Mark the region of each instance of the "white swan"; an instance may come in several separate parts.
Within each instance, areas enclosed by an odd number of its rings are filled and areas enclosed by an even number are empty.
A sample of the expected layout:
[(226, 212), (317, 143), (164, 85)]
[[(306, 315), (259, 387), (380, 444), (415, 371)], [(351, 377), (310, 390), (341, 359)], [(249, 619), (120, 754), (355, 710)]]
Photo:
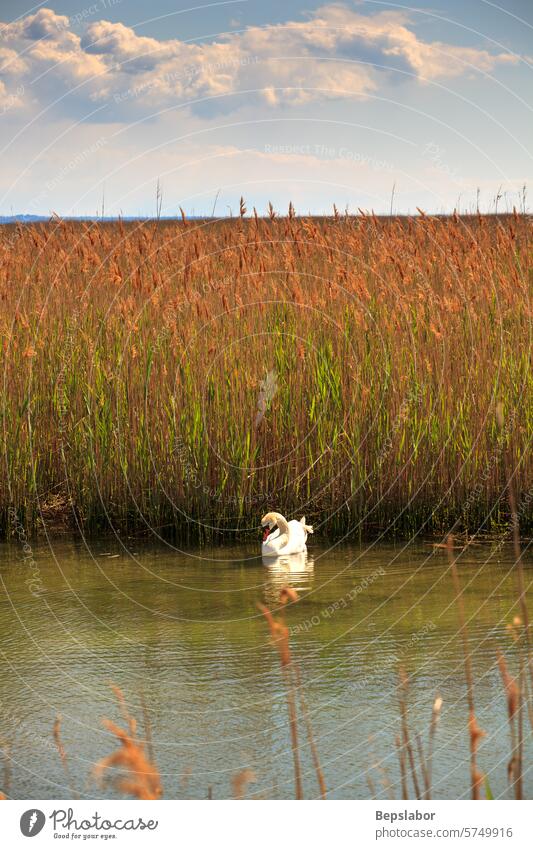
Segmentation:
[(261, 523), (264, 530), (262, 549), (263, 556), (274, 557), (285, 555), (296, 554), (306, 551), (306, 543), (308, 534), (313, 532), (312, 526), (306, 525), (305, 516), (299, 521), (295, 520), (288, 521), (278, 512), (269, 512), (262, 518)]

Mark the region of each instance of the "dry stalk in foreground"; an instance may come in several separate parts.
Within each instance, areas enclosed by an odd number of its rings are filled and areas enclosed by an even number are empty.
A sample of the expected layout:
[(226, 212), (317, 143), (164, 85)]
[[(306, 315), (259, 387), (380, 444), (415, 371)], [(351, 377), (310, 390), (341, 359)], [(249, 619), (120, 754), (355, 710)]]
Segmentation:
[[(295, 791), (297, 799), (303, 799), (303, 794), (299, 747), (297, 706), (296, 701), (296, 689), (300, 696), (300, 704), (306, 727), (308, 741), (322, 799), (326, 798), (326, 787), (319, 759), (310, 719), (302, 688), (300, 672), (292, 660), (289, 642), (289, 631), (282, 612), (278, 620), (274, 619), (272, 612), (265, 606), (259, 603), (258, 607), (266, 619), (272, 640), (279, 654), (283, 676), (286, 688), (295, 778)], [(280, 593), (280, 600), (283, 608), (287, 603), (298, 601), (298, 595), (295, 590), (289, 587), (284, 587)]]
[(6, 799), (9, 794), (11, 782), (11, 764), (10, 745), (7, 741), (0, 739), (1, 752), (3, 757), (4, 775), (3, 790), (0, 794), (0, 799)]
[[(530, 624), (526, 596), (526, 588), (520, 541), (520, 521), (521, 511), (518, 506), (515, 490), (515, 479), (516, 469), (512, 468), (511, 451), (506, 447), (504, 458), (507, 492), (511, 518), (518, 600), (522, 617), (515, 617), (511, 631), (518, 645), (519, 667), (518, 681), (509, 675), (503, 656), (499, 653), (498, 662), (507, 697), (508, 714), (511, 737), (512, 752), (508, 767), (508, 775), (516, 799), (523, 799), (523, 750), (524, 738), (523, 719), (524, 700), (533, 729), (533, 655), (531, 649)], [(496, 409), (497, 424), (503, 434), (505, 421), (503, 403), (499, 402)]]
[[(415, 729), (414, 736), (416, 744), (416, 751), (412, 745), (408, 721), (407, 697), (409, 686), (409, 678), (404, 668), (400, 666), (399, 697), (401, 733), (396, 739), (396, 746), (399, 758), (402, 792), (402, 798), (409, 798), (407, 777), (408, 773), (407, 768), (408, 764), (416, 799), (432, 799), (432, 765), (434, 741), (442, 704), (442, 699), (438, 693), (434, 700), (429, 728), (427, 753), (425, 752), (420, 733)], [(424, 788), (422, 793), (418, 774), (420, 770)], [(418, 768), (416, 761), (416, 755), (418, 755)]]
[(434, 741), (443, 701), (438, 693), (433, 704), (430, 726), (428, 747), (427, 766), (428, 785), (426, 798), (431, 799), (432, 773), (432, 765)]
[(397, 735), (395, 739), (395, 743), (398, 755), (400, 768), (402, 795), (402, 799), (405, 800), (409, 799), (405, 757), (405, 750), (403, 746), (399, 735)]
[(73, 798), (78, 797), (74, 790), (67, 757), (60, 734), (62, 717), (58, 714), (54, 723), (53, 732), (54, 741), (64, 770), (70, 792)]
[(507, 698), (507, 705), (511, 742), (511, 757), (507, 766), (508, 778), (517, 800), (522, 799), (522, 774), (523, 752), (523, 741), (521, 723), (521, 689), (516, 680), (509, 674), (504, 656), (499, 650), (497, 654), (499, 668)]
[(369, 745), (370, 764), (369, 768), (365, 770), (365, 775), (372, 797), (375, 797), (375, 784), (371, 777), (370, 769), (374, 769), (378, 774), (378, 778), (381, 785), (388, 798), (392, 801), (394, 798), (392, 783), (387, 769), (377, 757), (373, 750), (374, 742), (374, 736), (370, 735), (368, 739)]
[(314, 766), (319, 786), (321, 798), (325, 800), (327, 792), (323, 772), (320, 763), (312, 726), (309, 714), (301, 680), (300, 670), (298, 666), (294, 664), (294, 671), (296, 680), (296, 684), (300, 699), (300, 707), (304, 718), (309, 746), (311, 751)]
[(129, 714), (123, 694), (117, 687), (113, 687), (121, 708), (122, 713), (127, 725), (127, 729), (122, 728), (108, 719), (103, 719), (103, 725), (118, 739), (119, 747), (115, 752), (99, 761), (94, 768), (94, 776), (102, 782), (107, 778), (107, 773), (111, 772), (110, 781), (118, 791), (139, 799), (152, 800), (161, 798), (162, 790), (159, 771), (155, 765), (146, 754), (144, 744), (137, 738), (136, 731), (137, 725), (135, 719)]
[[(258, 607), (263, 614), (267, 622), (272, 640), (279, 654), (283, 676), (286, 688), (289, 719), (295, 778), (295, 793), (298, 800), (303, 799), (303, 795), (299, 749), (297, 711), (296, 706), (295, 689), (293, 679), (289, 641), (289, 631), (282, 616), (278, 622), (266, 606), (259, 603)], [(297, 594), (291, 591), (297, 597)]]
[[(525, 697), (531, 724), (533, 729), (533, 657), (531, 641), (529, 616), (526, 598), (526, 589), (520, 541), (520, 511), (518, 507), (515, 489), (515, 478), (516, 470), (512, 468), (509, 449), (504, 452), (504, 459), (508, 499), (511, 517), (513, 544), (517, 582), (517, 590), (522, 619), (516, 618), (514, 623), (522, 626), (519, 642), (521, 671), (520, 675), (522, 679), (522, 667), (524, 663), (522, 647), (522, 643), (525, 643), (526, 663), (528, 674), (524, 678), (521, 689)], [(503, 405), (500, 401), (496, 409), (496, 417), (499, 428), (503, 432), (505, 424)]]
[(460, 632), (463, 648), (463, 656), (469, 713), (468, 723), (470, 746), (470, 760), (471, 792), (473, 800), (480, 800), (480, 790), (484, 775), (477, 769), (477, 751), (479, 743), (485, 733), (479, 726), (475, 716), (473, 679), (467, 627), (466, 622), (463, 597), (456, 564), (456, 560), (453, 556), (453, 538), (450, 534), (447, 538), (447, 553), (455, 590), (459, 619)]
[(411, 776), (416, 798), (419, 800), (421, 796), (414, 755), (413, 748), (411, 743), (407, 717), (407, 708), (406, 697), (408, 686), (408, 679), (404, 668), (400, 667), (400, 686), (399, 693), (402, 739), (402, 744), (405, 751), (407, 753)]

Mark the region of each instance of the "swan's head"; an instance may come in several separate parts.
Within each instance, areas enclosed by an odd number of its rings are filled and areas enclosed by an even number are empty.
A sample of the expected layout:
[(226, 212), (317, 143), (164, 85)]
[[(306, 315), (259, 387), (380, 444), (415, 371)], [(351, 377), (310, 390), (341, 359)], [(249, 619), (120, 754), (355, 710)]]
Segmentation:
[(261, 521), (261, 525), (263, 529), (263, 542), (267, 540), (268, 536), (275, 530), (278, 525), (278, 514), (273, 512), (269, 512), (263, 517)]

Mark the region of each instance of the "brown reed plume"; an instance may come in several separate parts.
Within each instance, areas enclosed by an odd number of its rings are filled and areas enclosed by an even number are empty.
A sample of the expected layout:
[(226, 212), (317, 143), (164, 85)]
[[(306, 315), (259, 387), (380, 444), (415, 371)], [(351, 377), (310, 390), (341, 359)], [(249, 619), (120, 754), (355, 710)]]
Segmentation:
[(95, 778), (103, 783), (108, 779), (118, 792), (140, 799), (159, 799), (162, 795), (162, 789), (159, 771), (156, 766), (146, 753), (144, 744), (137, 738), (137, 722), (129, 713), (123, 693), (118, 687), (113, 686), (113, 690), (118, 701), (122, 715), (127, 727), (123, 728), (108, 719), (103, 720), (104, 727), (114, 735), (119, 743), (119, 747), (116, 751), (100, 760), (95, 766), (93, 772)]

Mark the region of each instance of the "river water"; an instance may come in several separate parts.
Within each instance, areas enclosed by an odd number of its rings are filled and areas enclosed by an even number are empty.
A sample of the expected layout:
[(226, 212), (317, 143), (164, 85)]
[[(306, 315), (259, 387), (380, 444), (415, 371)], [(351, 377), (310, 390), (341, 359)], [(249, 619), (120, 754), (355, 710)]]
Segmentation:
[[(228, 547), (185, 551), (116, 538), (90, 543), (35, 544), (33, 584), (29, 582), (28, 558), (18, 543), (0, 548), (2, 588), (0, 603), (0, 736), (9, 753), (8, 793), (20, 798), (113, 797), (113, 788), (95, 783), (93, 764), (116, 748), (116, 742), (102, 724), (103, 717), (122, 722), (111, 684), (121, 688), (143, 734), (143, 699), (166, 798), (227, 798), (232, 796), (232, 778), (245, 769), (254, 773), (246, 794), (262, 798), (292, 798), (295, 792), (284, 679), (258, 603), (279, 608), (279, 590), (286, 585), (296, 588), (301, 599), (286, 611), (294, 661), (299, 667), (305, 700), (330, 798), (368, 798), (402, 793), (395, 740), (399, 731), (398, 670), (401, 664), (409, 674), (408, 717), (413, 737), (417, 731), (425, 747), (434, 697), (439, 692), (444, 702), (433, 750), (433, 793), (436, 798), (469, 797), (467, 710), (458, 614), (445, 551), (428, 544), (406, 545), (311, 546), (308, 555), (265, 566), (254, 547)], [(486, 733), (479, 748), (479, 764), (495, 797), (508, 795), (506, 768), (510, 750), (505, 698), (495, 662), (497, 647), (506, 653), (511, 670), (517, 667), (517, 649), (507, 626), (518, 612), (512, 550), (488, 545), (470, 546), (459, 558), (475, 681), (476, 716)], [(312, 799), (318, 791), (303, 720), (299, 738), (305, 796)], [(73, 788), (69, 786), (51, 734), (58, 712)], [(527, 734), (524, 792), (533, 797), (531, 734)], [(526, 580), (532, 580), (532, 560), (524, 555)]]

